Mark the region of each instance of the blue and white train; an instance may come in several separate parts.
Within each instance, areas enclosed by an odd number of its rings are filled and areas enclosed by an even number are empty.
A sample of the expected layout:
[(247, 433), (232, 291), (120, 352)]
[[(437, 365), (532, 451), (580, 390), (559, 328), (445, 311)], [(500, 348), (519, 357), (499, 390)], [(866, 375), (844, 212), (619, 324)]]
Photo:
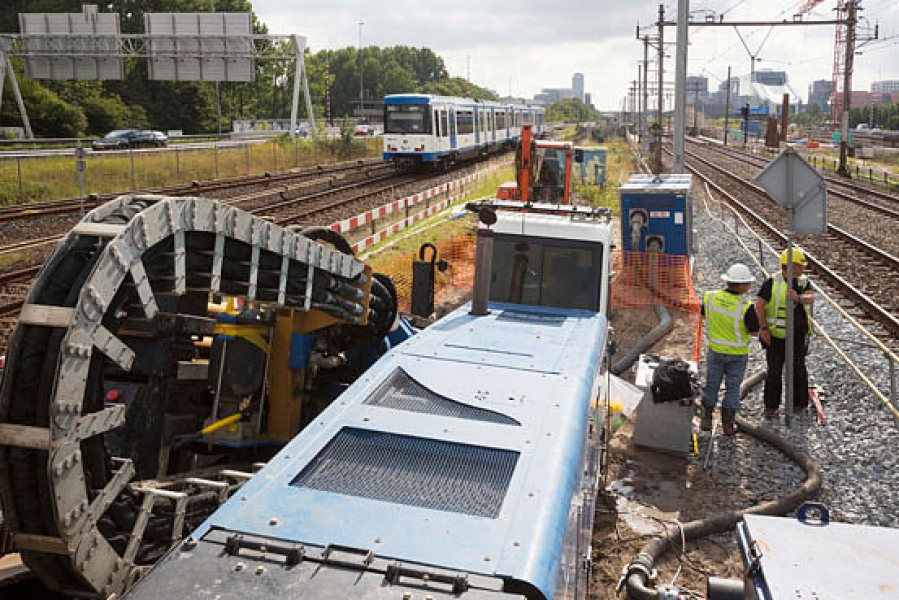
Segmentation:
[(545, 131), (545, 108), (472, 99), (421, 94), (397, 94), (384, 97), (384, 160), (405, 168), (424, 166), (446, 166), (453, 162), (491, 153), (513, 145), (519, 139), (523, 124), (531, 124), (537, 136)]
[(185, 541), (178, 545), (124, 596), (126, 600), (156, 600), (160, 593), (183, 600), (222, 598), (313, 600), (582, 600), (586, 597), (594, 503), (598, 487), (602, 414), (597, 400), (606, 343), (608, 288), (612, 231), (607, 215), (585, 207), (496, 202), (505, 206), (490, 231), (482, 224), (478, 250), (489, 287), (489, 302), (478, 287), (473, 304), (462, 307), (386, 353)]

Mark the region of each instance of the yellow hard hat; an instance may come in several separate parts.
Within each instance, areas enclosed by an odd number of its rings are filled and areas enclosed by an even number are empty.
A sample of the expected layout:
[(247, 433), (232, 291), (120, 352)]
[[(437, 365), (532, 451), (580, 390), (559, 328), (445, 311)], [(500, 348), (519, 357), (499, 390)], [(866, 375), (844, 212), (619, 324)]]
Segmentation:
[[(804, 253), (801, 249), (793, 247), (792, 252), (792, 262), (803, 266), (807, 265), (806, 257)], [(784, 250), (781, 255), (780, 262), (782, 266), (786, 266), (788, 259), (788, 250)]]

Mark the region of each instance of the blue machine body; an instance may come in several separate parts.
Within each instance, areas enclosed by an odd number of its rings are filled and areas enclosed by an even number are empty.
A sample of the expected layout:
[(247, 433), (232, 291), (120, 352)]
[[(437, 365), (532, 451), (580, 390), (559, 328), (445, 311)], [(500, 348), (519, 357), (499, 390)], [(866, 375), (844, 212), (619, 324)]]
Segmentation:
[[(159, 588), (183, 600), (212, 597), (380, 600), (429, 597), (435, 600), (581, 600), (585, 593), (594, 506), (600, 474), (602, 414), (598, 398), (608, 324), (606, 314), (612, 230), (608, 218), (546, 207), (543, 214), (500, 210), (493, 231), (493, 277), (521, 287), (519, 299), (489, 301), (486, 315), (474, 316), (468, 303), (415, 335), (401, 331), (395, 345), (374, 363), (192, 534), (164, 558), (124, 596), (130, 600), (156, 599)], [(563, 255), (594, 263), (589, 276), (597, 287), (581, 290), (552, 265)], [(580, 293), (594, 309), (569, 308)], [(563, 280), (573, 287), (563, 298), (555, 292)], [(518, 279), (502, 270), (514, 264)]]
[[(370, 550), (384, 557), (523, 581), (552, 598), (568, 519), (569, 505), (579, 480), (592, 394), (605, 339), (606, 317), (595, 312), (493, 304), (490, 316), (472, 317), (466, 305), (388, 353), (271, 461), (193, 535), (199, 539), (214, 528), (323, 546), (332, 544)], [(371, 498), (354, 491), (328, 491), (293, 483), (336, 437), (351, 430), (354, 445), (368, 439), (376, 445), (415, 439), (447, 440), (442, 450), (452, 454), (482, 447), (501, 451), (513, 466), (502, 486), (476, 506), (451, 496), (470, 492), (463, 481), (445, 481), (446, 489), (432, 491), (446, 497), (446, 509), (413, 505), (384, 498), (385, 490), (370, 491)], [(423, 387), (451, 401), (481, 410), (486, 420), (420, 413), (365, 403), (398, 368)], [(377, 479), (380, 470), (376, 466), (368, 476)], [(381, 465), (380, 476), (393, 467)], [(348, 464), (333, 469), (362, 467)], [(377, 439), (368, 434), (389, 434)]]
[(830, 522), (805, 522), (797, 519), (746, 514), (737, 529), (739, 543), (746, 565), (754, 565), (745, 583), (746, 597), (761, 600), (792, 600), (798, 598), (829, 600), (899, 598), (899, 564), (896, 559), (899, 548), (899, 529)]
[(670, 255), (693, 256), (692, 222), (693, 218), (692, 200), (689, 194), (691, 183), (691, 175), (663, 175), (654, 177), (646, 175), (631, 175), (630, 179), (619, 187), (621, 214), (621, 240), (623, 250), (633, 252), (657, 252)]

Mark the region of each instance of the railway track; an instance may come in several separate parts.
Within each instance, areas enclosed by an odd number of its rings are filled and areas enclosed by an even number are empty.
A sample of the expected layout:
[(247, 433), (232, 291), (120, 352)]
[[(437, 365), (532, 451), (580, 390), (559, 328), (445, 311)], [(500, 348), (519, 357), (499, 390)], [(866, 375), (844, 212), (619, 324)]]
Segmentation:
[[(852, 202), (894, 217), (899, 217), (899, 195), (877, 189), (862, 183), (831, 175), (821, 170), (822, 176), (828, 184), (828, 189), (831, 194), (847, 201)], [(710, 145), (717, 153), (726, 155), (738, 160), (743, 164), (750, 163), (754, 166), (763, 168), (777, 155), (764, 156), (721, 145)], [(687, 138), (695, 147), (700, 148), (704, 147), (703, 142), (691, 138)]]
[[(351, 171), (382, 164), (380, 157), (304, 168), (285, 173), (236, 177), (144, 190), (145, 193), (156, 193), (170, 196), (199, 195), (214, 197), (217, 192), (246, 187), (268, 187), (284, 183), (302, 181), (311, 178)], [(81, 199), (67, 199), (58, 201), (37, 203), (0, 208), (0, 224), (15, 221), (25, 221), (48, 216), (71, 214), (80, 214), (82, 203)], [(86, 211), (128, 192), (121, 192), (112, 194), (91, 195), (83, 201)]]
[[(876, 323), (881, 326), (880, 334), (894, 346), (899, 336), (899, 284), (894, 275), (899, 267), (899, 259), (884, 250), (830, 222), (827, 234), (812, 236), (797, 236), (798, 241), (806, 251), (812, 270), (853, 304), (857, 317), (869, 324)], [(771, 200), (760, 187), (723, 167), (688, 150), (687, 155), (687, 168), (710, 185), (715, 191), (749, 220), (759, 226), (765, 236), (782, 246), (786, 244), (786, 237), (781, 233), (785, 212)]]
[[(241, 193), (219, 200), (224, 203), (270, 219), (278, 225), (323, 225), (355, 214), (386, 202), (388, 197), (399, 193), (405, 186), (433, 179), (432, 175), (398, 173), (393, 167), (379, 163), (375, 165), (365, 164), (356, 166), (357, 172), (337, 177), (332, 175), (298, 181), (282, 180), (278, 183), (267, 185), (264, 189)], [(65, 233), (28, 240), (23, 240), (0, 248), (0, 256), (32, 251), (40, 252), (33, 264), (0, 272), (0, 348), (0, 355), (5, 351), (6, 342), (33, 277), (38, 273), (43, 263), (41, 259), (52, 246), (64, 237)], [(247, 183), (241, 179), (234, 185), (237, 190), (244, 191)], [(457, 171), (451, 171), (449, 175), (455, 178)], [(199, 194), (195, 187), (190, 195)], [(226, 188), (218, 187), (220, 192)]]

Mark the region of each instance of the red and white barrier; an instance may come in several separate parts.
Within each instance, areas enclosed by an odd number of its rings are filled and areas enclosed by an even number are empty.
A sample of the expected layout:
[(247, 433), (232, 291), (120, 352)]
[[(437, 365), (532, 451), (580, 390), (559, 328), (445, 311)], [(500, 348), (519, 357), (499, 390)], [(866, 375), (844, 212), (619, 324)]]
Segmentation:
[[(431, 198), (458, 189), (463, 185), (471, 183), (487, 174), (487, 173), (507, 165), (503, 163), (431, 188), (421, 193), (411, 195), (391, 202), (361, 214), (330, 224), (330, 229), (342, 233), (350, 232), (388, 215), (422, 203)], [(448, 207), (459, 199), (458, 195), (454, 197), (448, 196), (443, 200), (426, 209), (399, 221), (352, 245), (354, 251), (358, 252), (390, 237), (403, 229)]]
[(460, 199), (460, 196), (451, 196), (433, 205), (383, 229), (372, 235), (352, 245), (353, 250), (357, 253), (378, 243), (394, 235), (400, 231), (447, 208)]

